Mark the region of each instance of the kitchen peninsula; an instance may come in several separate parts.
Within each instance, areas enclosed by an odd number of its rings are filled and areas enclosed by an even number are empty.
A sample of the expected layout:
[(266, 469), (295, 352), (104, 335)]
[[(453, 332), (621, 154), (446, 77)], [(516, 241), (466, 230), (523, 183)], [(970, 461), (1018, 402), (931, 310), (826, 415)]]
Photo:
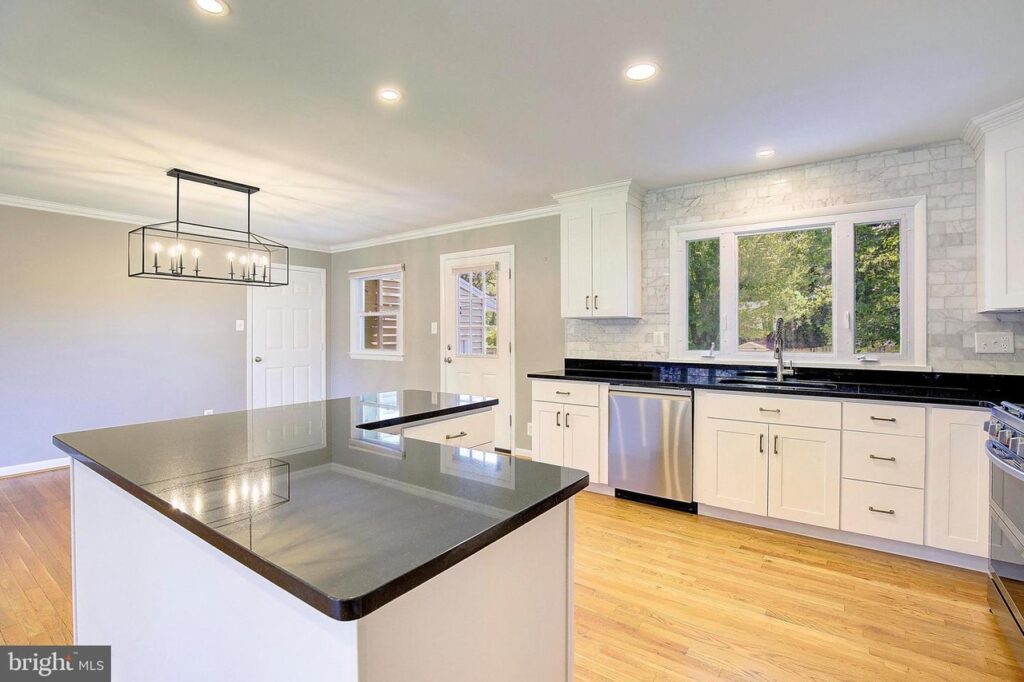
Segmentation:
[(114, 679), (493, 680), (568, 679), (572, 664), (572, 497), (588, 485), (586, 473), (481, 450), (423, 441), (409, 434), (431, 434), (430, 424), (478, 418), (498, 402), (494, 399), (406, 390), (264, 409), (58, 435), (53, 443), (72, 456), (74, 607), (76, 644), (111, 644)]

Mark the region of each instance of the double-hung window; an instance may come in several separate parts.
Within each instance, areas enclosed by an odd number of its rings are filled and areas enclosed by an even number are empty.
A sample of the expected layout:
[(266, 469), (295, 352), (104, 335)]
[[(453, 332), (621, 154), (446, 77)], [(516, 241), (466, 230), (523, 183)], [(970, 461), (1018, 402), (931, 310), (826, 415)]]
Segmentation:
[(403, 353), (403, 316), (402, 312), (404, 268), (401, 264), (349, 271), (350, 285), (351, 337), (350, 356), (359, 359), (376, 359), (401, 360)]
[(825, 364), (925, 365), (925, 284), (924, 199), (910, 199), (899, 202), (886, 202), (885, 207), (862, 206), (858, 211), (736, 226), (727, 224), (678, 226), (672, 230), (671, 314), (673, 358), (678, 360), (711, 359), (756, 363), (770, 361), (776, 345), (775, 320), (783, 317), (783, 339), (786, 358)]

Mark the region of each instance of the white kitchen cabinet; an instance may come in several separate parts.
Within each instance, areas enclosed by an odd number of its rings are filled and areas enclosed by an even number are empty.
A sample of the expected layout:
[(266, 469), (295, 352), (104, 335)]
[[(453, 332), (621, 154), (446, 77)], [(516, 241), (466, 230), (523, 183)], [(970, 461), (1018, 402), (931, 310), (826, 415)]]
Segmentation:
[(587, 471), (594, 483), (599, 483), (601, 478), (600, 455), (600, 412), (598, 407), (538, 401), (533, 401), (534, 460)]
[(763, 424), (714, 418), (698, 419), (695, 432), (694, 465), (694, 498), (697, 502), (762, 516), (768, 514), (768, 463), (767, 450), (770, 426)]
[(641, 217), (642, 193), (631, 180), (553, 195), (561, 205), (561, 316), (571, 318), (614, 318), (641, 317)]
[(979, 556), (989, 556), (989, 463), (984, 446), (986, 436), (981, 427), (989, 416), (987, 411), (966, 409), (930, 408), (928, 429), (926, 492), (926, 545)]
[(1019, 267), (1024, 260), (1024, 98), (971, 120), (964, 135), (975, 151), (977, 170), (976, 203), (979, 311), (1024, 310), (1024, 268)]
[(768, 513), (770, 517), (830, 528), (839, 529), (840, 511), (841, 456), (841, 434), (836, 430), (778, 425), (768, 427), (771, 442), (768, 469)]

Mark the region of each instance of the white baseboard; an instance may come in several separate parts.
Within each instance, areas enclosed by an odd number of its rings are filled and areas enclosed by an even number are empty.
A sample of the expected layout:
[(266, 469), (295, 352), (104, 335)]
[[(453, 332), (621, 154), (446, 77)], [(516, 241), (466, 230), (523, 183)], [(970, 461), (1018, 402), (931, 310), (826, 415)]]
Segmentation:
[(615, 488), (604, 484), (596, 483), (590, 483), (586, 489), (589, 492), (610, 496), (615, 497)]
[(0, 467), (0, 478), (20, 475), (48, 470), (65, 467), (70, 464), (70, 458), (66, 456), (47, 460), (31, 462), (4, 467)]
[(517, 457), (529, 459), (533, 460), (533, 454), (532, 450), (527, 449), (523, 448), (515, 448), (513, 452), (514, 456)]
[(825, 528), (794, 522), (749, 514), (699, 503), (698, 514), (702, 515), (816, 538), (889, 553), (983, 572), (987, 570), (988, 560), (984, 558), (936, 548), (869, 536), (851, 532)]

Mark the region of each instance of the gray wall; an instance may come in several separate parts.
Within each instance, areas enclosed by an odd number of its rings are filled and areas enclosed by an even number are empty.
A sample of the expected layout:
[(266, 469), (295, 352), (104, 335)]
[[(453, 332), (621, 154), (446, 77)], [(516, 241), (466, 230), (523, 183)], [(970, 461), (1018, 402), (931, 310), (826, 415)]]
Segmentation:
[[(959, 139), (906, 149), (898, 149), (649, 191), (645, 197), (643, 221), (643, 320), (566, 320), (566, 351), (568, 356), (622, 359), (668, 359), (669, 345), (654, 346), (655, 332), (664, 332), (667, 341), (669, 326), (669, 230), (672, 225), (734, 218), (739, 222), (758, 213), (814, 208), (921, 195), (927, 196), (928, 282), (928, 315), (927, 362), (937, 371), (1024, 374), (1024, 313), (978, 313), (975, 210), (976, 170), (972, 150)], [(974, 352), (975, 331), (1015, 331), (1016, 353), (1004, 355), (979, 355)]]
[[(202, 414), (204, 408), (221, 412), (246, 408), (245, 332), (235, 332), (235, 320), (247, 317), (245, 287), (128, 279), (126, 255), (128, 225), (54, 213), (0, 206), (0, 248), (5, 260), (0, 279), (0, 467), (57, 457), (62, 454), (50, 443), (53, 433)], [(293, 263), (328, 266), (328, 255), (294, 251)]]
[[(526, 433), (526, 424), (530, 419), (531, 392), (526, 372), (560, 368), (563, 361), (563, 324), (560, 316), (559, 241), (559, 221), (557, 216), (542, 218), (337, 253), (332, 258), (333, 323), (329, 337), (332, 355), (330, 384), (332, 396), (350, 395), (363, 390), (380, 390), (398, 387), (438, 390), (440, 386), (440, 337), (430, 334), (430, 322), (440, 322), (440, 254), (511, 244), (515, 246), (516, 330), (514, 345), (516, 356), (516, 448), (530, 448), (530, 440)], [(350, 359), (349, 269), (405, 263), (404, 358), (402, 362)]]

